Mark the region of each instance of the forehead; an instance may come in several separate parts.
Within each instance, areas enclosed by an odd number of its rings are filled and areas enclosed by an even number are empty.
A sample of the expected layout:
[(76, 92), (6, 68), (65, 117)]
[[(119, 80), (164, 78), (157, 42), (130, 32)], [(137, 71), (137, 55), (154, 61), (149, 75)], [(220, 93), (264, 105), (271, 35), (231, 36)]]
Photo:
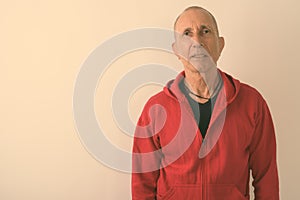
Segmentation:
[(202, 26), (214, 27), (214, 23), (212, 18), (210, 14), (206, 11), (202, 9), (189, 9), (191, 10), (184, 11), (179, 17), (176, 23), (175, 30), (175, 31), (179, 32), (183, 32), (186, 28), (199, 28)]

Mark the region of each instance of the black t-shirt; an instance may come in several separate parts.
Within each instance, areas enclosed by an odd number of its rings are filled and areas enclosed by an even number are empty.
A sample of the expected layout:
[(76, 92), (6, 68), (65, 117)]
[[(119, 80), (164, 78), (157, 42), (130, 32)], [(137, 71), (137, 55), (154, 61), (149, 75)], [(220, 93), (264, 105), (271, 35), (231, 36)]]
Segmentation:
[(200, 131), (203, 138), (205, 137), (210, 121), (212, 113), (218, 94), (214, 95), (213, 98), (209, 99), (208, 101), (204, 103), (200, 103), (196, 101), (190, 96), (188, 92), (185, 88), (183, 81), (180, 86), (180, 87), (182, 91), (185, 95), (186, 96), (193, 111), (195, 119), (198, 124), (198, 127)]

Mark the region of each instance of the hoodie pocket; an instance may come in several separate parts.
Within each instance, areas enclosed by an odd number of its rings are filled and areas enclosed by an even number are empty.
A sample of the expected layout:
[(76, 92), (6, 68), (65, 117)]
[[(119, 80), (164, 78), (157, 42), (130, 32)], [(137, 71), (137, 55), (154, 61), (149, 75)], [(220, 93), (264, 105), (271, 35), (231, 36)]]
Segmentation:
[(206, 186), (207, 191), (207, 200), (228, 200), (226, 199), (235, 200), (249, 200), (249, 195), (243, 195), (234, 184), (210, 184)]
[(197, 200), (201, 199), (202, 189), (201, 185), (196, 185), (186, 184), (184, 185), (177, 185), (170, 188), (166, 193), (161, 195), (159, 193), (157, 196), (157, 200), (192, 200), (197, 199)]

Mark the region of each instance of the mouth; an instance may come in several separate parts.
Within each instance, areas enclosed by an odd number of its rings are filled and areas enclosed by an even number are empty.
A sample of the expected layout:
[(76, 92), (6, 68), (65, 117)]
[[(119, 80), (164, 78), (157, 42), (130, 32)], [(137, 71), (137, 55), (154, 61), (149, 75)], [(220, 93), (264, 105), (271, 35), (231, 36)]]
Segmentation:
[(209, 57), (205, 54), (195, 54), (190, 57), (191, 58), (200, 58)]

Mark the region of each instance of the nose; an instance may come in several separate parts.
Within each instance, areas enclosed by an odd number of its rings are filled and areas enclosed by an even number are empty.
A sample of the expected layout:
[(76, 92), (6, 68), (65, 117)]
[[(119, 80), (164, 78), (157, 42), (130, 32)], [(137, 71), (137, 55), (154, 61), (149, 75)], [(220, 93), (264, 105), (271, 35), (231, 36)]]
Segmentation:
[(196, 34), (192, 37), (193, 41), (193, 45), (191, 46), (196, 47), (203, 46), (203, 42), (201, 36), (197, 34)]

